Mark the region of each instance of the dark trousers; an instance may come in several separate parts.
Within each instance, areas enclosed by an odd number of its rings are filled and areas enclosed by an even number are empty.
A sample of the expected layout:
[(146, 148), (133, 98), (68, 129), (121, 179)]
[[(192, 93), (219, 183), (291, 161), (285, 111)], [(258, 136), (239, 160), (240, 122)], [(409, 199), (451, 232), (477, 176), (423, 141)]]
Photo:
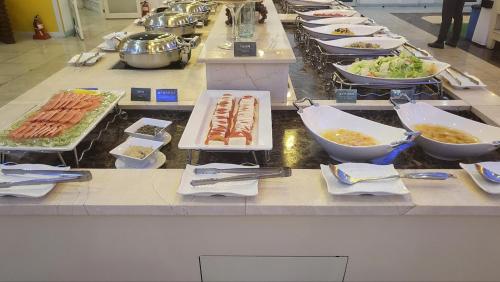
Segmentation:
[[(459, 39), (461, 31), (463, 20), (463, 9), (465, 0), (443, 0), (442, 17), (442, 21), (438, 38), (438, 42), (442, 42), (447, 41), (453, 43), (457, 43)], [(452, 35), (448, 41), (447, 38), (448, 32), (452, 22), (453, 19), (453, 28)]]

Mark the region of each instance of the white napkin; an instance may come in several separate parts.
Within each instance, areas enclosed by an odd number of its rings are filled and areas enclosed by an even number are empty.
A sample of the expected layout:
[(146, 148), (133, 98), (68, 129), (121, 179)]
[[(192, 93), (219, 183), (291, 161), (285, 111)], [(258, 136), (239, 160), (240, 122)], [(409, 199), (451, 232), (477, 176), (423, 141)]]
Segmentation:
[(116, 49), (121, 40), (122, 40), (127, 36), (127, 32), (113, 32), (103, 37), (104, 41), (100, 46), (104, 46), (106, 48), (104, 49), (111, 50)]
[[(477, 185), (483, 190), (488, 193), (493, 194), (500, 194), (500, 184), (489, 181), (484, 178), (476, 169), (474, 164), (466, 164), (460, 163), (460, 165), (470, 176)], [(479, 164), (495, 173), (500, 174), (500, 162), (481, 162)]]
[[(327, 184), (328, 192), (333, 195), (358, 195), (362, 194), (381, 195), (404, 195), (410, 194), (401, 179), (391, 179), (356, 183), (353, 185), (348, 185), (340, 182), (331, 171), (328, 165), (321, 165), (321, 172)], [(339, 165), (337, 167), (352, 177), (359, 178), (382, 177), (398, 174), (393, 165), (377, 165), (365, 163), (345, 163)]]
[(193, 187), (190, 183), (193, 180), (197, 179), (218, 178), (236, 176), (237, 174), (220, 173), (216, 174), (205, 174), (197, 175), (193, 172), (195, 168), (248, 168), (248, 166), (244, 166), (231, 164), (217, 163), (213, 163), (211, 164), (203, 165), (199, 166), (187, 165), (182, 176), (181, 183), (177, 192), (182, 195), (213, 196), (213, 195), (236, 196), (254, 196), (258, 194), (258, 180), (254, 180), (233, 182), (223, 182), (210, 185), (205, 185)]
[(78, 66), (81, 64), (86, 66), (90, 66), (93, 65), (105, 55), (103, 53), (93, 52), (85, 52), (76, 55), (71, 58), (68, 62), (68, 64)]

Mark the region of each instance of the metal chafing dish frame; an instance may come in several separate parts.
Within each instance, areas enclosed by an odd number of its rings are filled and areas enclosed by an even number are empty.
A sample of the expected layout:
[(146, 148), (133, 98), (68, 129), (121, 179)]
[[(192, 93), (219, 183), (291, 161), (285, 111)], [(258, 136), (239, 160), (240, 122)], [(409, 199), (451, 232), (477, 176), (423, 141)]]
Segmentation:
[[(350, 61), (351, 63), (356, 59), (362, 58), (367, 59), (379, 57), (380, 55), (339, 54), (331, 54), (325, 51), (308, 33), (304, 31), (303, 27), (297, 16), (296, 23), (296, 29), (294, 35), (299, 47), (304, 54), (303, 58), (305, 63), (315, 66), (317, 72), (321, 79), (325, 81), (326, 85), (326, 91), (333, 94), (336, 89), (359, 89), (376, 90), (379, 92), (386, 90), (382, 93), (377, 93), (371, 92), (364, 94), (358, 94), (359, 97), (374, 96), (389, 96), (392, 89), (415, 89), (415, 96), (422, 96), (420, 95), (432, 96), (437, 95), (441, 100), (444, 96), (442, 81), (436, 78), (423, 82), (411, 82), (404, 85), (392, 84), (368, 84), (354, 83), (349, 81), (338, 72), (333, 65), (333, 63), (341, 64)], [(400, 51), (392, 51), (389, 55), (398, 55)], [(411, 48), (417, 48), (409, 44)]]

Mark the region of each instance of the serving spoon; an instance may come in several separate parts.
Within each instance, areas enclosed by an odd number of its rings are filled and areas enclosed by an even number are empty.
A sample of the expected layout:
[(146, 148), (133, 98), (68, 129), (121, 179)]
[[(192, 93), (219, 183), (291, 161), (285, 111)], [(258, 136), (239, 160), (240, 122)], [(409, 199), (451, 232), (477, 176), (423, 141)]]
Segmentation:
[(500, 183), (500, 175), (486, 168), (480, 164), (476, 163), (475, 166), (477, 171), (486, 179), (492, 182), (499, 183)]
[(389, 179), (404, 178), (416, 179), (439, 180), (445, 180), (455, 176), (452, 174), (441, 172), (412, 173), (404, 174), (402, 175), (398, 174), (387, 176), (378, 177), (362, 178), (356, 178), (351, 176), (340, 169), (335, 165), (329, 165), (329, 167), (332, 172), (337, 178), (341, 182), (348, 185), (352, 185), (361, 182), (373, 181)]

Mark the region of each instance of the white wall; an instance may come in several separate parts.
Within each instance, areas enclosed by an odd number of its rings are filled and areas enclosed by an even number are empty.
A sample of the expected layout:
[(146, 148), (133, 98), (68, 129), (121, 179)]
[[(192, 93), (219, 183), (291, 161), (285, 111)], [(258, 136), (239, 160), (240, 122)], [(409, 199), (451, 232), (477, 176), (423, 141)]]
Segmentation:
[(102, 0), (82, 0), (83, 2), (84, 7), (87, 9), (101, 13), (102, 13), (102, 9), (103, 5), (102, 4)]

